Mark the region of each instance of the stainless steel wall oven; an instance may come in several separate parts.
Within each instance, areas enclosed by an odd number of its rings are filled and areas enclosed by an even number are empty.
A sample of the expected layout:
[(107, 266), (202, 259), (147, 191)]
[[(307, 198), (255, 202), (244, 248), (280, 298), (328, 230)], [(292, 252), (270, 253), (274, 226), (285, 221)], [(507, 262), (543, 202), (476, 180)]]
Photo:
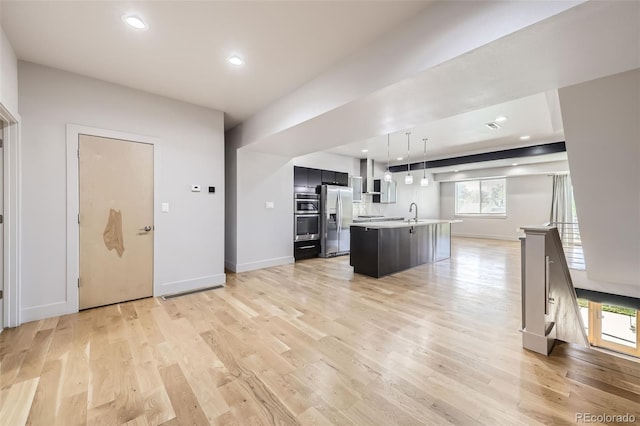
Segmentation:
[(301, 241), (320, 240), (320, 214), (297, 214), (295, 217), (295, 241)]

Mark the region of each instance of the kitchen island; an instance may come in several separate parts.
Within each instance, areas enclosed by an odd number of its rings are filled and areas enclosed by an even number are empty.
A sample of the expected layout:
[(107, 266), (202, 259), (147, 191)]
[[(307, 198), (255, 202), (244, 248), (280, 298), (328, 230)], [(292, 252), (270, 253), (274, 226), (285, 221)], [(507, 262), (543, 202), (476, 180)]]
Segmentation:
[(350, 263), (354, 268), (354, 272), (378, 278), (387, 275), (414, 267), (422, 264), (436, 262), (451, 257), (451, 224), (458, 221), (446, 220), (439, 220), (419, 219), (417, 222), (413, 220), (356, 223), (352, 223), (350, 229), (351, 244)]

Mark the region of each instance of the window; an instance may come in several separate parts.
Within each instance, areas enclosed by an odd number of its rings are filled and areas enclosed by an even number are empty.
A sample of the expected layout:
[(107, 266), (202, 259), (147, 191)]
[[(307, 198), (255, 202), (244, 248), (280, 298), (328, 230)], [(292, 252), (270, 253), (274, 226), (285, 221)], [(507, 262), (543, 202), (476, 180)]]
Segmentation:
[(506, 178), (500, 178), (498, 179), (490, 179), (455, 182), (455, 215), (461, 215), (506, 216)]

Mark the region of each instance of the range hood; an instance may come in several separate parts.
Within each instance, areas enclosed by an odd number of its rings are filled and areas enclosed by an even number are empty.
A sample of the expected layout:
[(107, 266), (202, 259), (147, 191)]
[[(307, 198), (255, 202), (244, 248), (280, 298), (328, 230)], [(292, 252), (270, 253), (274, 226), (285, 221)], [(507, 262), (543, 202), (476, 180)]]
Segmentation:
[(383, 179), (374, 177), (374, 161), (371, 159), (360, 159), (360, 171), (363, 182), (363, 193), (371, 195), (373, 203), (390, 204), (396, 203), (397, 193), (397, 185), (395, 181), (385, 182)]
[(366, 159), (360, 159), (360, 174), (363, 180), (362, 186), (364, 194), (373, 194), (377, 195), (381, 192), (374, 192), (374, 160), (368, 158)]

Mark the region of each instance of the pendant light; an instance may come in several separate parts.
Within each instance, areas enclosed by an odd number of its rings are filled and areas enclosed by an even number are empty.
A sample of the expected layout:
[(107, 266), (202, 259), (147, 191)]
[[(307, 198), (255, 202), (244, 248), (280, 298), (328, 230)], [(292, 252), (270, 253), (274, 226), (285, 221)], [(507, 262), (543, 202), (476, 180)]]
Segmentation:
[(423, 176), (420, 182), (421, 186), (425, 187), (429, 185), (429, 180), (426, 176), (426, 144), (428, 139), (424, 137), (423, 142), (424, 142), (423, 163)]
[(406, 135), (407, 135), (407, 139), (408, 153), (407, 158), (408, 162), (407, 167), (407, 175), (406, 175), (404, 180), (405, 184), (409, 185), (413, 184), (413, 177), (410, 172), (410, 138), (411, 132), (407, 132)]
[(390, 172), (389, 165), (389, 160), (390, 152), (389, 154), (390, 144), (390, 135), (388, 132), (388, 137), (387, 146), (388, 150), (387, 151), (387, 167), (385, 173), (384, 171), (383, 180), (386, 182), (391, 182), (392, 180), (392, 173)]

